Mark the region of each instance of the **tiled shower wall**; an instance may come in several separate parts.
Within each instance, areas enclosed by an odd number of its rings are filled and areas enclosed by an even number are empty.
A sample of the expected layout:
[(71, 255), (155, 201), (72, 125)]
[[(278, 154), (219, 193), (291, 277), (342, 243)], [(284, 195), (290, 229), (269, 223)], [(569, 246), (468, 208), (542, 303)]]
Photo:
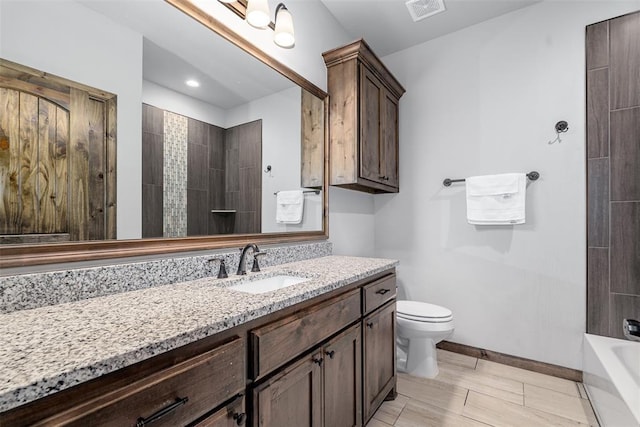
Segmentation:
[(587, 133), (588, 249), (587, 332), (607, 336), (622, 338), (622, 319), (627, 318), (640, 319), (640, 12), (631, 14), (588, 26), (586, 31), (587, 81)]

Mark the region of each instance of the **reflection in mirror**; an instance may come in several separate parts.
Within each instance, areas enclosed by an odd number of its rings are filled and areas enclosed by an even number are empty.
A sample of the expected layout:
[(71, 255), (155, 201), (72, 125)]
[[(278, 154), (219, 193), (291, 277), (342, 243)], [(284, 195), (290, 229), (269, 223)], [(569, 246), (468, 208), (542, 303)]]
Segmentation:
[[(316, 231), (323, 230), (323, 193), (304, 193), (304, 211), (299, 223), (276, 222), (278, 192), (311, 188), (323, 190), (325, 127), (324, 101), (311, 94), (277, 72), (163, 1), (81, 1), (63, 4), (64, 13), (83, 18), (83, 27), (66, 26), (64, 30), (73, 39), (90, 39), (95, 36), (85, 30), (90, 27), (140, 40), (142, 56), (140, 60), (142, 81), (132, 81), (128, 87), (142, 89), (139, 98), (135, 90), (120, 93), (111, 87), (125, 87), (114, 79), (122, 69), (135, 70), (135, 60), (123, 67), (119, 60), (113, 60), (113, 70), (98, 78), (118, 96), (118, 122), (126, 124), (111, 133), (118, 136), (118, 160), (140, 159), (137, 167), (129, 164), (116, 172), (119, 178), (117, 201), (105, 191), (73, 186), (77, 180), (91, 186), (92, 179), (72, 179), (67, 196), (73, 205), (74, 194), (104, 203), (81, 204), (86, 210), (76, 215), (71, 207), (57, 217), (68, 216), (70, 230), (76, 228), (81, 231), (62, 233), (54, 225), (41, 229), (23, 227), (20, 233), (3, 229), (0, 234), (22, 234), (18, 242), (52, 241), (31, 236), (35, 234), (65, 234), (60, 240), (199, 236), (203, 235)], [(2, 10), (46, 20), (48, 3), (16, 2)], [(52, 159), (65, 164), (70, 175), (76, 168), (69, 145), (66, 160), (61, 160), (60, 150), (33, 148), (34, 153), (52, 153)], [(136, 107), (141, 114), (137, 133), (128, 124)], [(91, 135), (99, 134), (109, 142), (108, 129), (90, 128)], [(103, 221), (95, 227), (83, 223), (82, 215)], [(25, 203), (26, 207), (38, 197), (46, 201), (46, 194), (39, 190)], [(75, 62), (68, 61), (60, 66), (52, 58), (54, 69), (66, 69)], [(187, 79), (198, 80), (199, 88), (185, 85)], [(105, 172), (100, 179), (107, 180), (109, 167), (103, 159)], [(102, 235), (91, 232), (95, 228), (105, 230)], [(81, 75), (72, 71), (66, 77)], [(129, 72), (127, 76), (132, 80), (135, 73)], [(22, 224), (29, 222), (23, 214)], [(91, 102), (98, 99), (90, 93)], [(35, 217), (33, 224), (43, 222)], [(5, 140), (0, 131), (0, 144)], [(99, 151), (108, 156), (113, 152)]]

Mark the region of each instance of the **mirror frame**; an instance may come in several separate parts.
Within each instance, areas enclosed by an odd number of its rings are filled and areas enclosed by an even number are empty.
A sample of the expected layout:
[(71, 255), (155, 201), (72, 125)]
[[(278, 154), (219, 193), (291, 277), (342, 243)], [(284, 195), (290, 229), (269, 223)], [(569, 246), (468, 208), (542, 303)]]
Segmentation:
[(221, 22), (203, 11), (188, 0), (164, 0), (169, 4), (175, 7), (241, 49), (281, 74), (312, 94), (324, 101), (324, 121), (325, 125), (324, 152), (323, 201), (322, 230), (317, 231), (224, 235), (177, 238), (160, 238), (129, 240), (86, 241), (69, 243), (14, 245), (0, 245), (0, 268), (23, 267), (39, 265), (131, 257), (237, 247), (248, 243), (269, 244), (276, 244), (315, 240), (325, 240), (329, 238), (328, 209), (328, 182), (329, 163), (328, 124), (328, 94), (287, 66), (273, 58), (230, 29)]

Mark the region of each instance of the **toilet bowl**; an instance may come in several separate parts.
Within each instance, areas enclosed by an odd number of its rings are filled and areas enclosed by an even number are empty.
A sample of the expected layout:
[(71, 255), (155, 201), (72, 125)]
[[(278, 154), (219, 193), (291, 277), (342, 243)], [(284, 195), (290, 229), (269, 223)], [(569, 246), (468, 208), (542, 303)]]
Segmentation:
[(437, 343), (449, 337), (454, 332), (453, 315), (449, 309), (432, 304), (415, 301), (397, 301), (396, 312), (397, 328), (398, 370), (414, 376), (426, 378), (434, 378), (438, 373), (436, 346)]

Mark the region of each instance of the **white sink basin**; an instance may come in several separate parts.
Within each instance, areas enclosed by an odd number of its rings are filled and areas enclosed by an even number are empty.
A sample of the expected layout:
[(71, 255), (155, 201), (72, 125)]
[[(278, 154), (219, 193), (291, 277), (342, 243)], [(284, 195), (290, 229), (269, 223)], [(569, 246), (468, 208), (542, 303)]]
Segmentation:
[(276, 290), (311, 280), (308, 278), (284, 275), (280, 275), (276, 276), (265, 278), (242, 283), (228, 287), (227, 289), (254, 294), (259, 294)]

